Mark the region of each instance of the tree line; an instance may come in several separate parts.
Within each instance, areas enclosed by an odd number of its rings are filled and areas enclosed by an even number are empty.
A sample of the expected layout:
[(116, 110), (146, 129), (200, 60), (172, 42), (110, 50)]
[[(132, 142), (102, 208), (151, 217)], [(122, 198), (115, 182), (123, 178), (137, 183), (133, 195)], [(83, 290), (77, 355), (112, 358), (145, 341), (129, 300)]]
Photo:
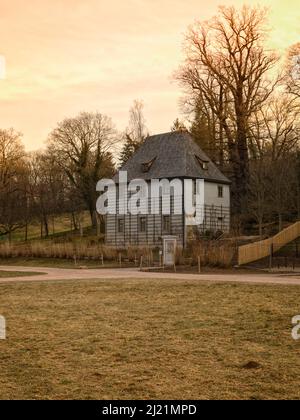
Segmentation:
[[(89, 213), (92, 226), (98, 234), (104, 229), (104, 221), (96, 212), (96, 184), (102, 177), (111, 178), (114, 174), (118, 165), (118, 161), (115, 157), (119, 152), (122, 160), (126, 161), (128, 154), (147, 136), (143, 113), (143, 103), (136, 100), (130, 110), (130, 118), (128, 127), (122, 134), (118, 133), (111, 119), (99, 113), (88, 113), (84, 112), (73, 118), (64, 119), (49, 135), (45, 150), (30, 153), (26, 153), (22, 141), (22, 135), (13, 129), (0, 130), (0, 236), (11, 236), (15, 230), (24, 229), (24, 240), (28, 239), (28, 228), (33, 221), (40, 223), (41, 237), (48, 237), (52, 229), (53, 219), (64, 214), (69, 214), (72, 221), (73, 229), (82, 232), (82, 218), (85, 211)], [(120, 144), (126, 144), (120, 153)], [(130, 149), (128, 152), (128, 142), (130, 142)]]
[[(198, 21), (190, 27), (185, 37), (184, 50), (184, 62), (174, 76), (183, 90), (182, 108), (186, 122), (176, 119), (171, 129), (175, 131), (185, 130), (190, 132), (196, 142), (231, 180), (232, 210), (233, 225), (238, 233), (250, 229), (258, 231), (260, 235), (274, 226), (281, 230), (285, 219), (291, 222), (300, 218), (300, 156), (299, 145), (300, 123), (300, 43), (290, 47), (282, 57), (268, 47), (268, 8), (244, 6), (239, 9), (232, 7), (220, 7), (217, 15), (207, 22)], [(130, 157), (143, 141), (143, 136), (133, 143), (129, 136), (125, 148), (124, 162)]]
[[(221, 7), (217, 16), (208, 21), (195, 23), (188, 31), (185, 38), (184, 63), (176, 73), (175, 77), (184, 91), (182, 106), (186, 121), (175, 120), (171, 130), (188, 130), (199, 145), (232, 181), (232, 210), (235, 228), (239, 231), (254, 225), (262, 236), (265, 227), (275, 224), (281, 229), (285, 219), (296, 220), (300, 215), (300, 160), (299, 141), (300, 119), (300, 44), (293, 45), (286, 53), (284, 59), (267, 47), (267, 11), (259, 7), (244, 7), (240, 9)], [(121, 134), (117, 132), (111, 119), (99, 113), (82, 113), (76, 117), (63, 120), (49, 135), (45, 150), (28, 154), (23, 147), (21, 134), (12, 129), (0, 131), (0, 236), (10, 236), (16, 229), (25, 228), (25, 240), (28, 233), (28, 227), (33, 220), (40, 222), (42, 236), (49, 236), (52, 218), (68, 212), (71, 216), (73, 227), (82, 232), (82, 211), (88, 211), (93, 228), (99, 233), (104, 228), (103, 221), (95, 212), (97, 181), (103, 177), (111, 177), (119, 166), (125, 163), (140, 146), (149, 134), (143, 112), (143, 103), (136, 100), (130, 110), (128, 128)]]
[(245, 6), (239, 10), (233, 7), (221, 7), (218, 14), (209, 21), (195, 23), (186, 34), (184, 48), (185, 61), (175, 76), (184, 90), (185, 95), (183, 106), (190, 122), (189, 130), (196, 141), (230, 178), (232, 182), (232, 210), (235, 226), (240, 230), (255, 222), (261, 235), (263, 227), (276, 222), (281, 230), (284, 218), (294, 220), (300, 217), (300, 197), (299, 193), (300, 177), (299, 135), (300, 130), (300, 44), (292, 46), (286, 53), (284, 58), (268, 47), (267, 10), (260, 7)]

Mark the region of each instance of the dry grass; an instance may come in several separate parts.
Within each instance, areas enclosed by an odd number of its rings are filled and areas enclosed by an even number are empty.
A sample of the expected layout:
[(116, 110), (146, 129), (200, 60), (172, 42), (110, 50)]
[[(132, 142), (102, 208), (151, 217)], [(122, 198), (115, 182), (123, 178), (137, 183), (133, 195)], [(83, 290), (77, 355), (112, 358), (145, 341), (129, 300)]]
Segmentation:
[(16, 277), (33, 276), (42, 274), (44, 273), (34, 272), (24, 272), (6, 271), (0, 271), (0, 278), (8, 278), (12, 277), (12, 278)]
[(46, 258), (69, 259), (74, 259), (74, 255), (78, 259), (82, 258), (95, 259), (99, 260), (102, 256), (107, 260), (111, 260), (117, 257), (117, 251), (103, 246), (88, 246), (85, 242), (81, 243), (63, 242), (65, 243), (57, 243), (50, 241), (41, 241), (43, 242), (34, 241), (32, 242), (24, 243), (20, 244), (7, 242), (0, 245), (0, 257), (5, 258), (17, 257), (32, 258)]
[(192, 260), (192, 264), (197, 264), (199, 255), (201, 260), (201, 264), (205, 266), (224, 267), (222, 268), (232, 267), (235, 263), (236, 255), (237, 251), (235, 246), (227, 242), (219, 241), (214, 241), (197, 241), (191, 244), (188, 253)]
[(73, 242), (68, 242), (58, 243), (44, 240), (46, 241), (36, 241), (25, 243), (11, 243), (7, 242), (0, 245), (0, 258), (4, 259), (13, 258), (32, 258), (65, 259), (74, 261), (74, 259), (79, 260), (102, 261), (102, 257), (105, 262), (115, 262), (119, 263), (119, 257), (121, 253), (122, 260), (126, 259), (132, 262), (138, 261), (142, 255), (147, 259), (152, 254), (150, 248), (136, 247), (128, 247), (124, 250), (119, 250), (113, 247), (106, 246), (102, 244), (89, 243), (85, 241)]
[[(8, 242), (0, 244), (0, 259), (16, 258), (31, 259), (44, 259), (82, 261), (94, 261), (98, 262), (115, 263), (118, 267), (121, 255), (122, 261), (136, 265), (140, 264), (141, 257), (143, 257), (143, 265), (148, 266), (159, 265), (159, 259), (158, 249), (152, 249), (149, 247), (139, 247), (129, 246), (124, 249), (119, 249), (105, 245), (96, 241), (81, 239), (77, 241), (56, 242), (51, 240), (35, 241), (24, 243), (10, 243)], [(176, 261), (177, 265), (193, 266), (198, 264), (198, 257), (200, 256), (202, 266), (227, 268), (235, 266), (236, 248), (230, 244), (217, 241), (198, 241), (190, 244), (190, 247), (186, 250), (178, 247), (176, 255)]]
[(291, 318), (299, 312), (299, 287), (220, 284), (207, 284), (190, 281), (140, 280), (56, 282), (49, 283), (0, 285), (0, 313), (6, 317), (8, 328), (8, 341), (0, 341), (0, 399), (87, 399), (96, 398), (135, 399), (148, 398), (242, 399), (300, 398), (300, 386), (299, 342), (294, 342), (291, 337)]

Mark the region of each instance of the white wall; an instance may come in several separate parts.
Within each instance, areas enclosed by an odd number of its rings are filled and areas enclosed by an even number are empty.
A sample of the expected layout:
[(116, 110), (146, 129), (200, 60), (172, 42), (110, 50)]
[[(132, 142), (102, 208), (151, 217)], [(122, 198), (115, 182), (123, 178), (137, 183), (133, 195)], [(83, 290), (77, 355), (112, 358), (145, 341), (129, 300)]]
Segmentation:
[[(205, 196), (205, 205), (208, 205), (221, 206), (229, 208), (230, 206), (230, 186), (216, 183), (209, 182), (205, 182), (204, 192)], [(223, 188), (223, 198), (219, 198), (218, 195), (218, 186), (222, 186)]]

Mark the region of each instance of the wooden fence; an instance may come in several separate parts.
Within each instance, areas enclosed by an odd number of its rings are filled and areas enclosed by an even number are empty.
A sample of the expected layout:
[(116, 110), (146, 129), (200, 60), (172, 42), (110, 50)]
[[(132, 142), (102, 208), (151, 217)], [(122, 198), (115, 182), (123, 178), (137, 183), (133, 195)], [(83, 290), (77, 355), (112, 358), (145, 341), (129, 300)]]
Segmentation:
[(296, 223), (283, 230), (273, 237), (269, 238), (265, 240), (246, 245), (239, 247), (238, 252), (238, 265), (243, 265), (249, 263), (254, 262), (267, 257), (271, 255), (270, 254), (272, 249), (274, 253), (276, 252), (289, 243), (297, 239), (300, 235), (300, 221)]

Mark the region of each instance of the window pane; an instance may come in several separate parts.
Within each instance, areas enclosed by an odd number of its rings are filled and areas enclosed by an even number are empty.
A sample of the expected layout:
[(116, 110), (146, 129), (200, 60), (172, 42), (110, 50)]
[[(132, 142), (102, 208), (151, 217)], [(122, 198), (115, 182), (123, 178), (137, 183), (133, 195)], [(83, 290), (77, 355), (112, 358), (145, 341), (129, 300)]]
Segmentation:
[(124, 219), (118, 219), (118, 233), (124, 233)]
[(147, 221), (146, 217), (140, 217), (139, 222), (139, 229), (141, 233), (145, 233), (147, 229)]

